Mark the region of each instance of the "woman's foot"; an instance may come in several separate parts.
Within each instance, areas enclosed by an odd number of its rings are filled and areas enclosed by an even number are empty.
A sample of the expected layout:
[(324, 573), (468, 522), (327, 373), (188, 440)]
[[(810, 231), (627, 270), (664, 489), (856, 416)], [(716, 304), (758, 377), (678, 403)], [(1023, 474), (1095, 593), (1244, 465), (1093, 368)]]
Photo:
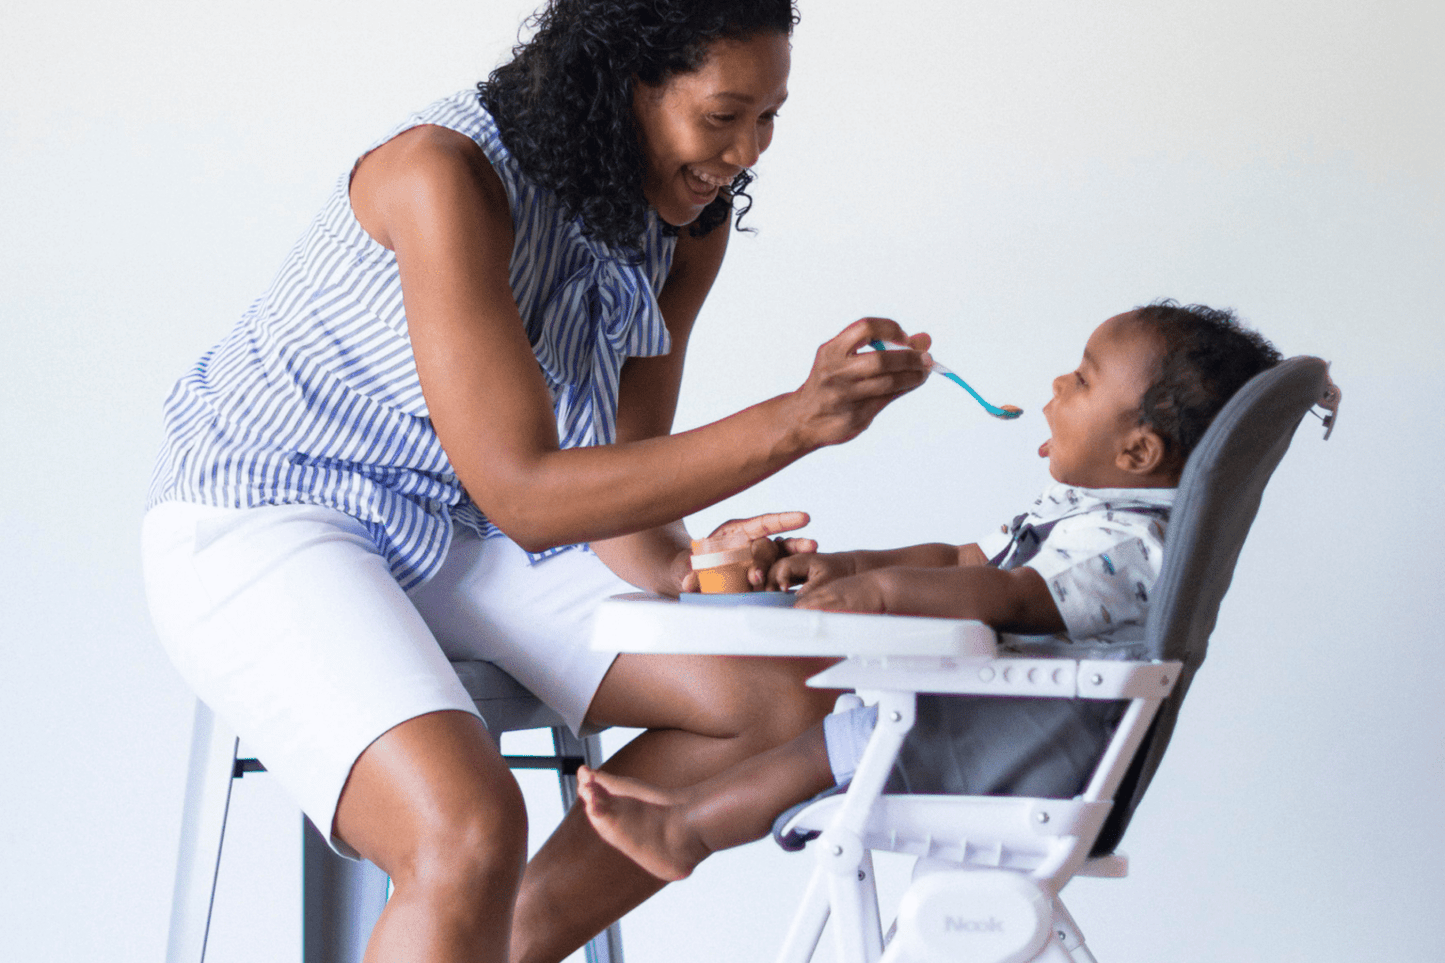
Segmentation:
[(590, 822), (601, 837), (652, 875), (666, 882), (686, 878), (709, 853), (699, 836), (687, 828), (682, 793), (658, 788), (638, 780), (597, 771), (584, 766), (578, 770), (578, 793)]

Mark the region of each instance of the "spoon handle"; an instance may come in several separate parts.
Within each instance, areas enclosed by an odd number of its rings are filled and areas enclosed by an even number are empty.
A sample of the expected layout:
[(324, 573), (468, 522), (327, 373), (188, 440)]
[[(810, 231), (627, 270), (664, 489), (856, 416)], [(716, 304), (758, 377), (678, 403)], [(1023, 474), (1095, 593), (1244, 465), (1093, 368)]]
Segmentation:
[[(935, 360), (930, 364), (931, 371), (940, 375), (964, 388), (989, 414), (1002, 419), (1010, 419), (1018, 417), (1022, 412), (1017, 409), (1004, 409), (991, 404), (979, 395), (967, 382), (954, 372)], [(872, 340), (869, 345), (878, 351), (888, 350), (888, 345), (882, 341)]]

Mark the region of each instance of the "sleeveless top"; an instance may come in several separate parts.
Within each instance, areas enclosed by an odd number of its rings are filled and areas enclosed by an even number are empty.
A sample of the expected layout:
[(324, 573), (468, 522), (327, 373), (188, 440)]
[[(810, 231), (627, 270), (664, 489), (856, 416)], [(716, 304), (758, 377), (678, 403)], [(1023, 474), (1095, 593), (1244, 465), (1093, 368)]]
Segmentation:
[[(303, 503), (333, 507), (361, 521), (404, 589), (421, 583), (440, 567), (456, 523), (489, 537), (502, 534), (468, 498), (432, 426), (412, 352), (395, 255), (366, 234), (350, 208), (349, 173), (341, 177), (326, 204), (288, 256), (270, 289), (247, 310), (235, 328), (176, 383), (164, 406), (165, 440), (152, 478), (147, 507), (173, 500), (236, 508)], [(515, 234), (509, 283), (551, 396), (562, 448), (613, 442), (620, 370), (627, 357), (665, 355), (671, 344), (656, 298), (670, 268), (675, 240), (651, 211), (640, 255), (587, 238), (551, 192), (530, 182), (505, 146), (473, 88), (445, 99), (406, 120), (374, 147), (417, 125), (434, 124), (463, 133), (479, 145), (500, 177), (510, 203)], [(532, 554), (534, 561), (572, 546)]]

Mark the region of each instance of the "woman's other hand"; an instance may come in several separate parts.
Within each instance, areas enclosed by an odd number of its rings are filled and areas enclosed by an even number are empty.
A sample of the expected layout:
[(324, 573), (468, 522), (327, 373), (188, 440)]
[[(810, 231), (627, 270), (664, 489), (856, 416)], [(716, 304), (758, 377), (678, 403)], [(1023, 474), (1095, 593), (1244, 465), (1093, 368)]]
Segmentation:
[[(820, 347), (806, 382), (789, 397), (794, 409), (791, 418), (804, 451), (845, 442), (859, 435), (889, 402), (921, 385), (929, 374), (931, 338), (926, 334), (907, 335), (897, 323), (889, 319), (869, 317), (858, 320)], [(909, 346), (912, 350), (878, 352), (866, 348), (874, 340)]]
[[(752, 560), (749, 570), (749, 583), (755, 589), (763, 588), (768, 573), (778, 559), (784, 556), (817, 551), (817, 542), (809, 538), (773, 538), (780, 533), (795, 530), (808, 524), (810, 519), (806, 512), (790, 511), (730, 520), (721, 524), (711, 533), (710, 538), (728, 535), (741, 534), (749, 538)], [(682, 592), (695, 592), (699, 590), (698, 576), (689, 567), (682, 583)]]

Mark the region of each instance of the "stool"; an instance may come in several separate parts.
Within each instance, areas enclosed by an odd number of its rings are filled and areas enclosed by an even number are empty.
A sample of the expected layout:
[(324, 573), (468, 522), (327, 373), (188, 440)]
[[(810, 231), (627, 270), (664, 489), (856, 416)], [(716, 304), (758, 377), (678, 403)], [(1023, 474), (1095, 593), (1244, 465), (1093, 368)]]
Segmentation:
[[(196, 705), (165, 963), (203, 963), (233, 781), (265, 767), (259, 760), (239, 757), (237, 736), (199, 699)], [(371, 862), (344, 859), (334, 853), (322, 835), (303, 817), (303, 934), (302, 963), (360, 963), (369, 934), (387, 901), (387, 876)], [(452, 663), (494, 737), (509, 731), (548, 728), (553, 731), (554, 755), (504, 756), (511, 768), (548, 768), (557, 772), (564, 811), (576, 801), (576, 771), (580, 765), (598, 766), (602, 759), (599, 737), (576, 738), (559, 716), (498, 667), (482, 661)], [(587, 963), (622, 963), (620, 928), (616, 922), (586, 945)]]

